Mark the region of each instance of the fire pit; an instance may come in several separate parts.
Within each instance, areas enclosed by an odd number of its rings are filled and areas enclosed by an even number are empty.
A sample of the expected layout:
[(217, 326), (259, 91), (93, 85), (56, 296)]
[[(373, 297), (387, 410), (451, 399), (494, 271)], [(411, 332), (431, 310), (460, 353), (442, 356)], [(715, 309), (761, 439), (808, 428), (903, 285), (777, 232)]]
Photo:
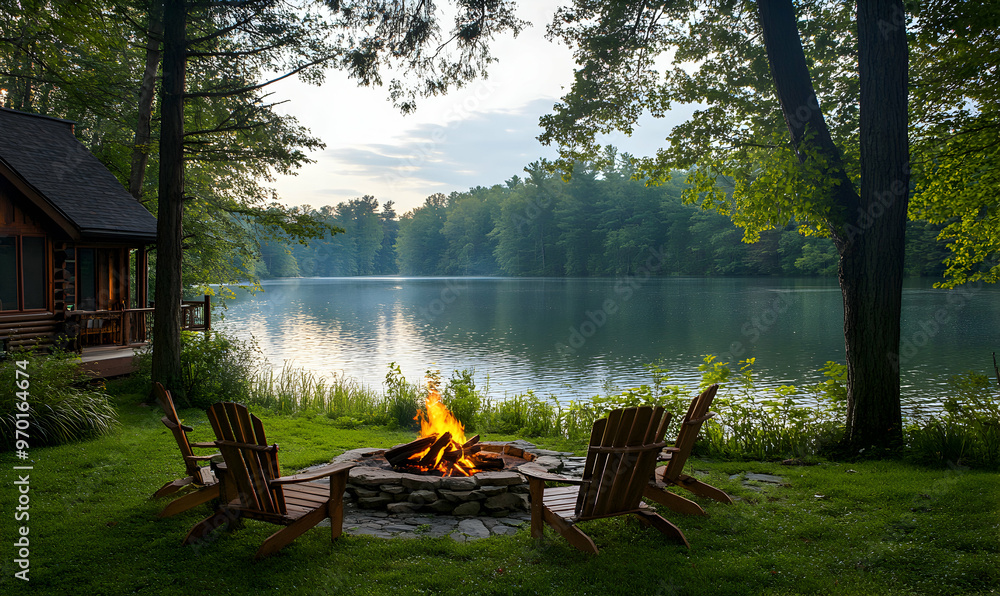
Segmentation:
[(421, 424), (420, 438), (388, 449), (355, 449), (335, 458), (335, 462), (350, 461), (358, 464), (351, 472), (347, 487), (347, 497), (363, 508), (384, 509), (392, 513), (431, 512), (458, 515), (492, 515), (501, 517), (513, 511), (528, 509), (528, 489), (526, 479), (516, 470), (519, 466), (535, 460), (535, 456), (511, 444), (480, 441), (478, 435), (466, 440), (463, 426), (444, 406), (435, 387), (430, 385), (426, 402), (426, 412), (420, 412), (416, 418)]
[(345, 497), (363, 508), (383, 509), (391, 513), (429, 512), (458, 515), (492, 515), (501, 517), (512, 511), (528, 509), (528, 490), (526, 479), (516, 470), (519, 466), (534, 460), (534, 455), (509, 444), (482, 442), (480, 450), (503, 464), (503, 469), (476, 472), (468, 476), (444, 476), (440, 472), (418, 473), (400, 471), (393, 468), (385, 457), (386, 449), (355, 449), (336, 457), (335, 462), (349, 461), (359, 464), (351, 470)]

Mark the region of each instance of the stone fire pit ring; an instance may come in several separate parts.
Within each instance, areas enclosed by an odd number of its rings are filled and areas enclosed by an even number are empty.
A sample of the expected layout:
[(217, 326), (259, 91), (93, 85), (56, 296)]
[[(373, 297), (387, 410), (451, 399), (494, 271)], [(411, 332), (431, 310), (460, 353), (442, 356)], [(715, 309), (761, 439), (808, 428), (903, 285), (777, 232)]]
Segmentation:
[(383, 456), (385, 449), (371, 448), (354, 449), (334, 458), (333, 463), (351, 462), (359, 464), (351, 470), (344, 499), (362, 509), (383, 510), (393, 514), (426, 513), (461, 516), (505, 517), (514, 512), (528, 510), (528, 485), (525, 477), (516, 471), (519, 466), (537, 460), (536, 455), (514, 444), (483, 442), (482, 450), (502, 455), (506, 468), (501, 471), (483, 471), (467, 477), (455, 476), (448, 477), (401, 472), (392, 469)]

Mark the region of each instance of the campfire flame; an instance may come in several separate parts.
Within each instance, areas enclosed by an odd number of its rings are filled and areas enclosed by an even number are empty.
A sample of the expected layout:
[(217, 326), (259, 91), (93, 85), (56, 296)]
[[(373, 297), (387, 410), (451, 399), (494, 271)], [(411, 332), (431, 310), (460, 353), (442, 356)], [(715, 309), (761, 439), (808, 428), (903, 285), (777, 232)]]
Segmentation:
[(418, 412), (414, 419), (420, 422), (421, 429), (420, 437), (427, 437), (435, 435), (441, 435), (447, 432), (451, 433), (452, 441), (460, 445), (466, 442), (464, 431), (464, 426), (447, 408), (441, 401), (441, 396), (434, 383), (428, 382), (428, 393), (425, 399), (426, 412)]
[(421, 425), (420, 438), (403, 445), (398, 445), (384, 452), (385, 459), (395, 468), (415, 470), (424, 473), (439, 473), (444, 476), (470, 476), (479, 471), (504, 469), (503, 458), (490, 453), (483, 453), (478, 435), (466, 440), (463, 425), (447, 408), (441, 401), (436, 382), (432, 380), (428, 385), (428, 393), (425, 399), (426, 411), (418, 413), (415, 418)]
[(429, 381), (425, 404), (426, 412), (418, 412), (415, 418), (421, 425), (420, 438), (434, 437), (434, 442), (429, 446), (409, 459), (419, 461), (419, 467), (426, 471), (438, 470), (445, 476), (469, 476), (476, 472), (476, 462), (469, 457), (472, 453), (466, 453), (466, 447), (471, 448), (478, 440), (478, 436), (471, 442), (467, 441), (464, 432), (464, 426), (448, 409), (443, 403), (435, 382)]

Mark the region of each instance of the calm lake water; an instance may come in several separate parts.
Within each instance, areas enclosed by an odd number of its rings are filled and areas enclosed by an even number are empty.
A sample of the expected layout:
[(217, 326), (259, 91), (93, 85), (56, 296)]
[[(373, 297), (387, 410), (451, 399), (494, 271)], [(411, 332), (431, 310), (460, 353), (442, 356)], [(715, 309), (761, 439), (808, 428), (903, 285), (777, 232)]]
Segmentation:
[[(264, 292), (254, 296), (240, 290), (227, 304), (220, 326), (255, 339), (272, 366), (280, 370), (285, 362), (323, 374), (337, 373), (380, 387), (391, 361), (399, 364), (408, 380), (419, 380), (428, 368), (438, 368), (446, 379), (454, 369), (474, 369), (479, 387), (489, 382), (490, 396), (501, 397), (532, 389), (538, 394), (580, 400), (604, 392), (605, 384), (623, 388), (650, 382), (644, 364), (662, 359), (675, 382), (696, 385), (701, 357), (711, 353), (731, 362), (755, 356), (758, 382), (765, 387), (821, 381), (818, 370), (827, 360), (844, 361), (843, 310), (836, 280), (777, 278), (677, 278), (642, 280), (608, 279), (436, 278), (311, 278), (264, 281)], [(909, 280), (904, 288), (901, 369), (904, 400), (935, 403), (946, 393), (948, 376), (970, 370), (992, 374), (991, 352), (999, 348), (1000, 288), (981, 286), (948, 291), (931, 289), (931, 281)]]

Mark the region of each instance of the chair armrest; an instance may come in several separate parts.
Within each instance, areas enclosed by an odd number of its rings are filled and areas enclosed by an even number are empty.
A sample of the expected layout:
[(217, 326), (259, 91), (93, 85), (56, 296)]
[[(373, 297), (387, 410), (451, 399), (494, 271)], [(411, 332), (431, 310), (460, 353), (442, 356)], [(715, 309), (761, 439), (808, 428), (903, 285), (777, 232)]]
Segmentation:
[(199, 456), (194, 455), (190, 456), (185, 456), (185, 461), (210, 461), (219, 455), (219, 453), (215, 453), (215, 454)]
[(188, 444), (192, 447), (199, 448), (209, 448), (213, 449), (217, 447), (215, 442), (193, 442)]
[(660, 462), (667, 461), (671, 461), (673, 453), (679, 452), (681, 450), (676, 447), (664, 447), (658, 454), (657, 461)]
[(165, 416), (161, 418), (161, 422), (171, 430), (178, 428), (180, 428), (186, 432), (190, 432), (193, 431), (193, 428), (182, 424), (178, 424), (169, 419), (169, 418)]
[(278, 444), (268, 445), (262, 445), (222, 440), (214, 442), (216, 446), (228, 446), (256, 451), (267, 452), (273, 452), (278, 451)]
[(710, 412), (703, 416), (692, 420), (684, 421), (683, 424), (687, 425), (691, 425), (700, 424), (716, 416), (716, 413)]
[(311, 473), (286, 476), (269, 481), (269, 485), (279, 485), (309, 482), (331, 476), (340, 473), (347, 472), (357, 464), (350, 462), (341, 462)]
[(517, 471), (528, 477), (529, 480), (558, 482), (576, 485), (583, 485), (585, 481), (578, 478), (570, 478), (548, 472), (538, 466), (533, 466), (530, 464), (525, 464), (516, 469)]

